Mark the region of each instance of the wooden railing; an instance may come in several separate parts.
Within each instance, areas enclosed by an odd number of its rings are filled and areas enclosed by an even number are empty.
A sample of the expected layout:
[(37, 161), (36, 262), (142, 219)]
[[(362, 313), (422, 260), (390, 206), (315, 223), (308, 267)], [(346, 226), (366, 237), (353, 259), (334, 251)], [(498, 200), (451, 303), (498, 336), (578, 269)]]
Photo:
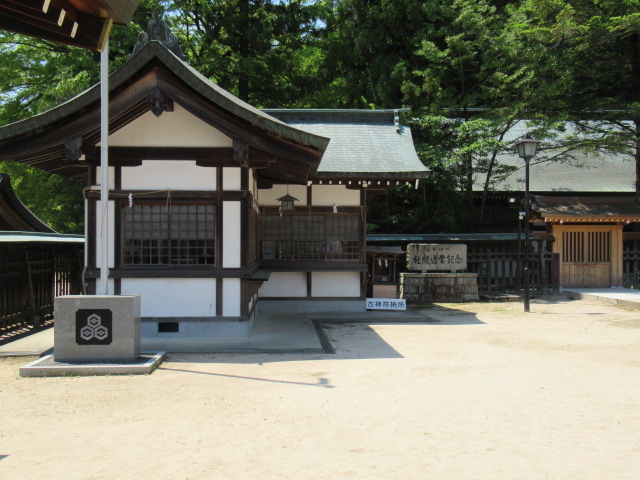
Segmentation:
[(55, 296), (81, 293), (82, 247), (61, 245), (7, 244), (0, 244), (0, 330), (5, 331), (28, 326), (39, 326), (53, 319), (53, 300)]

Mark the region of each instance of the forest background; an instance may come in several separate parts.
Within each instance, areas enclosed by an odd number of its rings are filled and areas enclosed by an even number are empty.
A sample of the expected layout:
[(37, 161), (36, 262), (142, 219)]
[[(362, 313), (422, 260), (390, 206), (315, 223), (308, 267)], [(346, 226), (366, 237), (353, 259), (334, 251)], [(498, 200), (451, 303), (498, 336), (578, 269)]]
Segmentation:
[[(516, 152), (506, 133), (518, 121), (525, 120), (532, 135), (545, 143), (535, 162), (574, 162), (580, 153), (627, 155), (636, 161), (636, 186), (640, 169), (640, 0), (156, 0), (141, 0), (132, 25), (114, 27), (110, 39), (110, 72), (126, 62), (155, 5), (177, 36), (190, 65), (216, 83), (256, 107), (303, 108), (411, 108), (401, 121), (411, 127), (420, 160), (434, 173), (417, 188), (397, 187), (388, 195), (373, 198), (368, 206), (369, 230), (383, 233), (440, 233), (471, 232), (482, 228), (486, 197), (494, 184), (514, 169), (499, 162), (500, 154)], [(0, 31), (0, 125), (15, 122), (54, 107), (99, 81), (99, 54)], [(38, 217), (62, 233), (83, 233), (82, 186), (48, 173), (6, 161), (0, 170), (11, 175), (16, 194)], [(479, 173), (486, 178), (480, 193), (480, 215), (471, 211), (473, 181)]]

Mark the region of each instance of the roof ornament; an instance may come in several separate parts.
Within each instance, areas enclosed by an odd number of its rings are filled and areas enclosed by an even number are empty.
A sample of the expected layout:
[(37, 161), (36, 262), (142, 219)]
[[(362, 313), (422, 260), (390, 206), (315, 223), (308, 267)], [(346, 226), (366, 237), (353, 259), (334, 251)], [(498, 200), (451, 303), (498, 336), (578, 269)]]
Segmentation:
[(166, 23), (157, 11), (157, 5), (152, 8), (152, 19), (149, 20), (147, 24), (147, 33), (143, 32), (139, 34), (137, 42), (130, 57), (134, 55), (148, 43), (151, 41), (158, 41), (182, 60), (185, 61), (187, 59), (178, 43), (177, 37), (170, 31)]

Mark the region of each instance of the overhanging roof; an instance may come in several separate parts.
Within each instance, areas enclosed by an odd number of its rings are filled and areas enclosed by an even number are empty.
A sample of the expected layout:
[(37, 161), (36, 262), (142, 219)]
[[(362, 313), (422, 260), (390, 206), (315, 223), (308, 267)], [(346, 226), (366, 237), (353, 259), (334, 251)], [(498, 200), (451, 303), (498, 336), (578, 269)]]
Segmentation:
[(640, 221), (640, 206), (636, 201), (635, 196), (577, 196), (573, 197), (553, 196), (535, 196), (531, 207), (544, 221), (580, 222), (612, 222), (623, 223)]
[[(330, 139), (292, 127), (244, 102), (218, 86), (185, 63), (157, 41), (150, 41), (109, 78), (110, 100), (110, 112), (109, 131), (113, 133), (150, 110), (149, 94), (158, 89), (192, 113), (232, 138), (239, 138), (256, 149), (270, 155), (270, 159), (277, 160), (269, 169), (272, 178), (304, 182), (317, 168)], [(53, 109), (25, 120), (0, 128), (0, 160), (14, 160), (77, 180), (86, 180), (86, 170), (81, 163), (69, 162), (65, 156), (65, 141), (81, 135), (84, 142), (95, 148), (100, 139), (100, 85), (95, 86)]]
[(396, 110), (300, 109), (264, 109), (263, 111), (279, 119), (296, 128), (331, 139), (317, 172), (316, 178), (344, 178), (399, 179), (406, 180), (427, 177), (430, 173), (417, 156), (410, 129), (395, 123)]
[(103, 50), (113, 23), (128, 24), (131, 20), (140, 0), (0, 0), (0, 29), (55, 42), (98, 51)]

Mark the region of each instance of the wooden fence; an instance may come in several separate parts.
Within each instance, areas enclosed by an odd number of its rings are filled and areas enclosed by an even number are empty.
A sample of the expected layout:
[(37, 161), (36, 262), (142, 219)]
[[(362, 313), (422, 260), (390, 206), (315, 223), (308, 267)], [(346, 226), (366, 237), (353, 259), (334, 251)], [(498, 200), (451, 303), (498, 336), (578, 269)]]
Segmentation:
[(638, 288), (640, 285), (640, 240), (625, 240), (623, 243), (623, 282), (625, 287), (633, 287)]
[[(468, 242), (468, 271), (478, 273), (478, 290), (483, 293), (517, 291), (522, 287), (523, 277), (518, 267), (518, 259), (517, 242)], [(531, 289), (544, 293), (556, 289), (558, 281), (559, 259), (552, 254), (549, 242), (532, 242), (532, 249), (529, 256), (529, 263), (531, 274)], [(633, 287), (638, 288), (640, 284), (640, 240), (625, 240), (623, 244), (623, 283), (625, 287)], [(524, 261), (524, 244), (521, 248), (520, 258)]]
[[(469, 242), (467, 251), (468, 263), (468, 272), (478, 273), (478, 288), (480, 293), (518, 292), (523, 285), (524, 251), (524, 241), (518, 253), (518, 242), (488, 242)], [(540, 293), (545, 293), (556, 287), (553, 274), (555, 270), (554, 264), (554, 258), (546, 242), (531, 242), (531, 249), (529, 254), (530, 284), (531, 289)], [(520, 262), (518, 256), (520, 252)]]
[(19, 244), (0, 243), (0, 331), (6, 331), (29, 326), (38, 326), (53, 319), (53, 300), (55, 296), (81, 293), (82, 246), (70, 245)]

